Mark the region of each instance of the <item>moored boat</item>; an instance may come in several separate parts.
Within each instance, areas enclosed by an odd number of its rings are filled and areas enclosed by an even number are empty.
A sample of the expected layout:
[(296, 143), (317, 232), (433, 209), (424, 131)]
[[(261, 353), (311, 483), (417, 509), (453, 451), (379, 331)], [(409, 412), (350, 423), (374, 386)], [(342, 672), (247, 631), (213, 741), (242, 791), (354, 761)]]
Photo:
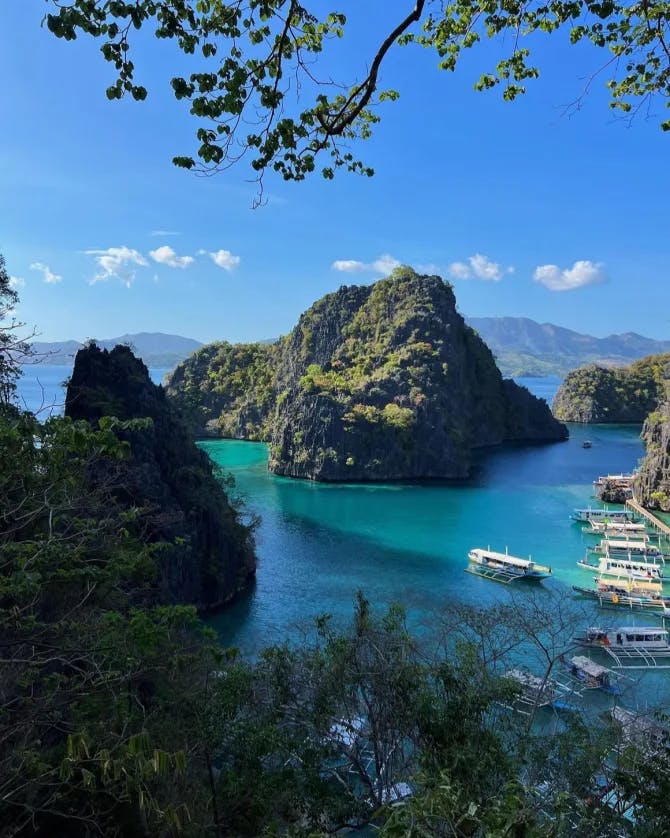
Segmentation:
[(597, 600), (601, 606), (612, 606), (643, 610), (651, 610), (659, 612), (664, 616), (670, 616), (670, 598), (663, 596), (661, 583), (657, 581), (610, 579), (600, 577), (595, 588), (587, 588), (579, 586), (573, 586), (573, 590), (581, 595)]
[(531, 558), (525, 559), (510, 555), (507, 551), (503, 553), (481, 548), (472, 548), (468, 554), (469, 564), (466, 571), (480, 576), (505, 583), (523, 579), (534, 581), (539, 581), (553, 574), (551, 568), (534, 562)]
[(606, 538), (601, 540), (600, 544), (589, 549), (595, 554), (614, 558), (643, 559), (641, 560), (652, 559), (663, 560), (664, 556), (660, 548), (656, 545), (654, 545), (645, 540), (621, 539), (610, 539)]
[(631, 509), (621, 509), (613, 510), (606, 507), (602, 508), (592, 508), (577, 508), (573, 511), (572, 518), (577, 521), (585, 522), (594, 521), (637, 521), (640, 517)]
[(600, 689), (606, 692), (615, 693), (621, 692), (614, 680), (615, 677), (611, 670), (601, 665), (587, 657), (582, 655), (578, 655), (571, 658), (569, 662), (569, 670), (571, 675), (586, 689)]
[(655, 626), (631, 626), (625, 625), (612, 628), (590, 627), (586, 629), (583, 635), (577, 636), (576, 641), (581, 646), (606, 653), (614, 662), (616, 668), (670, 668), (670, 646), (668, 630)]
[(582, 528), (582, 531), (587, 534), (609, 536), (634, 535), (635, 539), (640, 540), (648, 540), (649, 536), (646, 532), (646, 526), (644, 523), (628, 521), (603, 521), (591, 520), (588, 525)]
[(513, 681), (519, 686), (519, 693), (515, 700), (516, 709), (523, 713), (529, 714), (533, 708), (552, 707), (556, 709), (571, 709), (565, 700), (570, 690), (564, 685), (560, 684), (553, 678), (541, 678), (523, 669), (515, 668), (506, 672), (504, 677)]
[(631, 579), (650, 580), (663, 580), (663, 566), (659, 564), (623, 558), (613, 558), (609, 556), (601, 556), (595, 563), (584, 559), (577, 562), (578, 567), (603, 574)]

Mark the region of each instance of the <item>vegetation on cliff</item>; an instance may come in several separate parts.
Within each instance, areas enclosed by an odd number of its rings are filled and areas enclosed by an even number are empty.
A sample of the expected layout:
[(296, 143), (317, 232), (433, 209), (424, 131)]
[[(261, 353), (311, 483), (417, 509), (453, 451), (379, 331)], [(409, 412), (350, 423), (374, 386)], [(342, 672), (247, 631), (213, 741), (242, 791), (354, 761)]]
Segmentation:
[(666, 401), (648, 415), (642, 428), (642, 437), (646, 446), (646, 452), (634, 482), (634, 490), (637, 500), (647, 508), (670, 512), (670, 401)]
[(468, 475), (472, 449), (511, 440), (558, 440), (567, 437), (565, 428), (553, 419), (546, 405), (512, 382), (503, 381), (490, 351), (457, 312), (452, 287), (435, 276), (421, 276), (408, 268), (398, 268), (391, 276), (370, 286), (345, 287), (321, 299), (305, 312), (291, 333), (272, 346), (216, 344), (205, 348), (174, 371), (168, 393), (195, 416), (200, 429), (237, 437), (270, 440), (270, 468), (280, 474), (322, 480), (376, 480), (429, 477), (458, 478)]
[(270, 434), (269, 416), (274, 406), (278, 346), (264, 343), (232, 344), (225, 342), (217, 342), (199, 349), (175, 369), (168, 379), (167, 392), (178, 403), (184, 414), (200, 434), (252, 440), (267, 440)]
[[(91, 345), (78, 352), (67, 390), (65, 413), (74, 420), (85, 420), (96, 427), (110, 416), (122, 421), (143, 419), (143, 423), (121, 431), (118, 436), (129, 444), (130, 456), (122, 465), (114, 464), (115, 471), (122, 470), (123, 502), (128, 509), (141, 509), (145, 517), (145, 541), (157, 546), (156, 554), (159, 568), (158, 595), (161, 601), (194, 603), (203, 608), (216, 608), (232, 598), (254, 578), (255, 562), (251, 532), (242, 522), (226, 496), (221, 480), (216, 477), (210, 460), (195, 444), (161, 387), (151, 382), (147, 369), (128, 347), (118, 346), (110, 351)], [(94, 480), (106, 480), (103, 465)]]
[(552, 406), (553, 413), (559, 420), (588, 423), (611, 423), (641, 422), (664, 401), (670, 376), (670, 353), (643, 358), (627, 367), (615, 369), (590, 365), (571, 372), (559, 388)]

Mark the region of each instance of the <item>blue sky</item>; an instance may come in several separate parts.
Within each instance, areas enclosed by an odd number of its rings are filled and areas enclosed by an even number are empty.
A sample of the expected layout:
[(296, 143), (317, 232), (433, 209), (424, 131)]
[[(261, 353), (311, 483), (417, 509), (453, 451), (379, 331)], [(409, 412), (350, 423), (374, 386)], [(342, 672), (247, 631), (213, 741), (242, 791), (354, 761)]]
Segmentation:
[[(43, 0), (3, 0), (0, 108), (0, 249), (21, 295), (19, 315), (49, 340), (99, 338), (137, 331), (168, 331), (201, 339), (254, 340), (286, 333), (309, 303), (341, 285), (374, 281), (397, 261), (452, 279), (461, 312), (473, 316), (525, 316), (598, 335), (629, 331), (670, 339), (669, 137), (657, 127), (664, 110), (660, 101), (630, 124), (613, 118), (601, 80), (595, 80), (579, 111), (568, 117), (565, 111), (605, 56), (593, 49), (569, 46), (564, 35), (537, 43), (543, 73), (519, 102), (504, 104), (497, 93), (474, 93), (472, 82), (494, 62), (495, 50), (488, 46), (467, 57), (455, 75), (436, 70), (437, 56), (419, 48), (396, 49), (383, 69), (382, 84), (400, 90), (400, 101), (384, 105), (374, 138), (355, 149), (377, 172), (372, 180), (344, 174), (329, 183), (317, 176), (298, 185), (267, 177), (267, 206), (252, 210), (255, 187), (245, 165), (208, 179), (172, 167), (171, 156), (193, 152), (195, 127), (183, 104), (172, 100), (168, 82), (175, 59), (171, 46), (148, 39), (135, 54), (136, 68), (151, 90), (146, 102), (108, 102), (103, 91), (113, 78), (95, 43), (82, 37), (72, 44), (56, 40), (39, 22), (47, 7)], [(389, 26), (389, 4), (371, 2), (353, 18), (353, 32), (338, 46), (337, 64), (361, 70), (374, 49), (369, 37)], [(341, 3), (344, 12), (361, 4)]]

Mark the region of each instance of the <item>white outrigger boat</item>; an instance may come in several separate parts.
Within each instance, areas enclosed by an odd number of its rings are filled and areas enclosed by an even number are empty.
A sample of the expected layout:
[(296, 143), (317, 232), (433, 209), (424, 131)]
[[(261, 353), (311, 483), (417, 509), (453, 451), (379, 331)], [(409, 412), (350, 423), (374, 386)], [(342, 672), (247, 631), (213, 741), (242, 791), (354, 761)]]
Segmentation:
[(655, 626), (621, 626), (613, 628), (588, 627), (583, 635), (576, 638), (579, 645), (606, 653), (614, 662), (615, 669), (670, 668), (670, 646), (668, 630)]
[(510, 555), (507, 551), (502, 553), (481, 548), (472, 548), (468, 554), (469, 564), (464, 570), (476, 575), (506, 584), (521, 579), (539, 581), (553, 574), (551, 568), (537, 563), (530, 558), (524, 559)]
[(578, 567), (603, 574), (631, 579), (648, 580), (663, 580), (663, 565), (654, 563), (625, 558), (613, 558), (609, 556), (600, 556), (596, 562), (589, 561), (586, 557), (577, 563)]
[(662, 616), (670, 616), (670, 598), (663, 596), (662, 587), (660, 580), (649, 580), (610, 578), (600, 576), (596, 581), (596, 588), (592, 589), (579, 586), (573, 586), (573, 590), (579, 594), (597, 600), (601, 607), (611, 606), (642, 610), (651, 610), (660, 612)]
[(598, 522), (616, 522), (627, 521), (634, 522), (639, 519), (637, 513), (630, 509), (621, 509), (613, 510), (606, 508), (592, 508), (576, 508), (573, 512), (572, 516), (573, 520), (583, 522), (597, 521)]
[(629, 534), (639, 540), (648, 540), (649, 536), (646, 531), (646, 525), (643, 523), (638, 523), (626, 520), (622, 521), (601, 521), (591, 520), (588, 525), (582, 528), (583, 533), (592, 535), (619, 536)]
[(589, 549), (594, 554), (615, 558), (640, 559), (644, 560), (649, 559), (655, 559), (663, 561), (664, 557), (663, 553), (659, 547), (651, 544), (645, 540), (613, 539), (606, 538), (601, 540), (600, 544)]

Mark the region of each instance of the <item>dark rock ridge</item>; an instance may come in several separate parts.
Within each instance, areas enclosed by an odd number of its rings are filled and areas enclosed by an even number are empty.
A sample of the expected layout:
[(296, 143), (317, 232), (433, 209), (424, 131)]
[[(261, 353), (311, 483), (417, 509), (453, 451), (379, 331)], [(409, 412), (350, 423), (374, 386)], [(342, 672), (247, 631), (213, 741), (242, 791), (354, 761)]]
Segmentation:
[(670, 401), (666, 401), (648, 416), (643, 426), (642, 437), (646, 445), (646, 453), (634, 482), (634, 493), (637, 500), (645, 507), (670, 512)]
[(562, 421), (589, 423), (642, 423), (650, 412), (655, 411), (665, 398), (666, 384), (670, 376), (670, 354), (650, 356), (635, 362), (626, 368), (614, 369), (591, 365), (575, 370), (568, 375), (557, 392), (552, 407), (554, 415)]
[[(302, 315), (294, 330), (271, 347), (218, 345), (205, 348), (174, 371), (168, 393), (190, 409), (197, 427), (208, 432), (270, 441), (270, 469), (278, 474), (327, 481), (360, 481), (421, 478), (463, 478), (469, 474), (473, 449), (509, 441), (545, 442), (567, 439), (566, 427), (554, 419), (545, 403), (511, 381), (504, 381), (488, 348), (457, 312), (452, 287), (436, 276), (422, 276), (404, 267), (371, 286), (345, 287), (321, 299)], [(252, 356), (251, 372), (242, 362), (245, 355)]]
[(255, 557), (250, 529), (243, 525), (214, 474), (210, 460), (195, 444), (192, 437), (162, 388), (151, 383), (146, 366), (124, 345), (109, 351), (93, 345), (78, 351), (66, 396), (66, 416), (96, 423), (104, 416), (114, 416), (122, 420), (148, 418), (147, 428), (123, 431), (122, 436), (130, 442), (131, 458), (120, 466), (124, 469), (124, 496), (120, 502), (144, 509), (147, 525), (147, 540), (158, 545), (159, 572), (154, 595), (157, 601), (168, 603), (194, 603), (204, 610), (220, 607), (249, 584), (255, 574)]

